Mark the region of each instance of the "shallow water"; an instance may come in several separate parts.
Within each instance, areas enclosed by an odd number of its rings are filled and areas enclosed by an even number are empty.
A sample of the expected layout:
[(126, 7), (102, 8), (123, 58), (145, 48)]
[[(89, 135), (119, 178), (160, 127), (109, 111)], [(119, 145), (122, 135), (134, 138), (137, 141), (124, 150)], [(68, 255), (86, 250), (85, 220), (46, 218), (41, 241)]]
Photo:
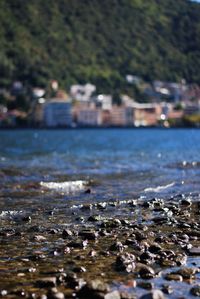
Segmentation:
[[(154, 197), (163, 198), (167, 201), (180, 194), (184, 194), (194, 201), (199, 201), (200, 185), (200, 130), (182, 130), (143, 129), (139, 130), (127, 129), (78, 129), (76, 130), (32, 130), (0, 131), (0, 217), (1, 229), (8, 228), (8, 236), (12, 227), (21, 231), (24, 226), (26, 231), (35, 226), (41, 226), (41, 233), (47, 229), (63, 227), (79, 227), (82, 220), (77, 221), (80, 211), (81, 205), (91, 203), (125, 201), (117, 209), (113, 209), (111, 204), (109, 208), (104, 211), (95, 210), (96, 214), (108, 217), (126, 217), (139, 223), (145, 220), (147, 224), (151, 222), (151, 215), (142, 215), (139, 208), (132, 210), (126, 208), (126, 200), (133, 199), (145, 201)], [(16, 277), (11, 280), (11, 274), (15, 272), (16, 263), (18, 267), (18, 273), (24, 266), (25, 262), (21, 261), (23, 254), (25, 258), (32, 252), (38, 249), (43, 252), (54, 250), (56, 244), (61, 247), (63, 241), (57, 239), (56, 243), (52, 243), (53, 238), (41, 246), (25, 238), (19, 246), (17, 238), (9, 245), (9, 240), (1, 244), (0, 270), (5, 276), (4, 284), (15, 285)], [(31, 223), (25, 224), (20, 221), (31, 214)], [(87, 217), (94, 212), (83, 210), (81, 216)], [(195, 258), (195, 263), (199, 267), (199, 258)], [(182, 295), (181, 290), (177, 290), (177, 296)], [(190, 259), (187, 265), (192, 265)], [(91, 193), (84, 191), (91, 189)], [(84, 226), (91, 226), (87, 222)], [(62, 265), (62, 257), (59, 261)], [(32, 274), (29, 273), (29, 281)], [(188, 285), (184, 287), (188, 291)], [(163, 282), (159, 279), (158, 284)], [(143, 293), (140, 289), (139, 293)]]

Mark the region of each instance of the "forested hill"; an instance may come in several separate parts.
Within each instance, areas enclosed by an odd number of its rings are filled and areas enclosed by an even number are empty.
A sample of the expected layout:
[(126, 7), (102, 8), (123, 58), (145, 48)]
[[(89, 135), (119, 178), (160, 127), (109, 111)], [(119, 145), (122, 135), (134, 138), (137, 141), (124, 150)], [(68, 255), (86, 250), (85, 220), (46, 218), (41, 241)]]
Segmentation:
[(114, 89), (123, 85), (125, 74), (141, 75), (144, 79), (179, 80), (184, 77), (187, 81), (200, 83), (200, 4), (186, 0), (0, 0), (0, 85), (9, 85), (12, 80), (18, 79), (34, 85), (45, 85), (49, 79), (56, 79), (66, 87), (75, 82), (90, 82), (94, 83), (104, 90)]

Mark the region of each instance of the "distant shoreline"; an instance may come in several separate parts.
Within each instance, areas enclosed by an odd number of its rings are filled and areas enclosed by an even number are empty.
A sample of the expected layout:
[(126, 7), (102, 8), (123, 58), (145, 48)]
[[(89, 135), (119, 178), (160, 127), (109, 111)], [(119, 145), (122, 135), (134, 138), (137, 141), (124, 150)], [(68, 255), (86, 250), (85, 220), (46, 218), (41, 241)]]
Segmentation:
[(177, 130), (186, 129), (193, 129), (191, 130), (198, 129), (196, 130), (200, 129), (200, 127), (194, 126), (182, 126), (172, 127), (152, 126), (145, 126), (147, 127), (142, 126), (138, 127), (132, 126), (111, 126), (107, 127), (93, 126), (87, 126), (67, 127), (36, 127), (32, 126), (28, 127), (21, 127), (18, 126), (14, 127), (0, 127), (0, 131), (7, 131), (26, 130), (39, 130), (43, 131), (47, 130), (48, 131), (67, 130), (73, 131), (80, 130), (111, 130), (120, 129), (125, 130), (123, 129), (136, 130), (146, 130), (144, 129), (153, 130), (170, 130), (179, 129)]

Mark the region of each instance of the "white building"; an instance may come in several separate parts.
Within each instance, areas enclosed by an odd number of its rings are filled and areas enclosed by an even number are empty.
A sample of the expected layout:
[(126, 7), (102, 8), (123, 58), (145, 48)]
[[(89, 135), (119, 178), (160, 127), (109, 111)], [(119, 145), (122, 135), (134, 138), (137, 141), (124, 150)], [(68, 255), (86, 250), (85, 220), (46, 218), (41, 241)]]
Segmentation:
[(96, 91), (96, 86), (89, 83), (88, 83), (84, 85), (72, 85), (70, 89), (70, 96), (74, 99), (81, 102), (89, 102), (93, 93)]
[(44, 124), (48, 127), (64, 127), (71, 126), (72, 124), (72, 120), (71, 103), (68, 102), (62, 99), (53, 99), (45, 103), (44, 110)]
[(112, 108), (112, 97), (111, 95), (99, 94), (96, 98), (95, 100), (97, 105), (101, 107), (103, 111), (104, 110), (111, 110)]

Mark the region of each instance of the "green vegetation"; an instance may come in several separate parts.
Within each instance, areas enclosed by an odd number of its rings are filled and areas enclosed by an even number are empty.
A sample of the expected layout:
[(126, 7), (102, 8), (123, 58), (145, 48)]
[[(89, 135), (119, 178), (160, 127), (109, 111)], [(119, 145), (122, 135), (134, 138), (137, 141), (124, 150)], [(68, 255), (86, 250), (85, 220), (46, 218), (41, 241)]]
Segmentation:
[(194, 127), (200, 127), (200, 114), (196, 114), (192, 115), (185, 115), (183, 118), (183, 123), (185, 126)]
[(114, 91), (116, 94), (123, 91), (131, 95), (132, 86), (127, 86), (125, 79), (125, 74), (134, 74), (140, 76), (149, 81), (156, 79), (175, 81), (185, 78), (189, 82), (195, 82), (200, 84), (200, 4), (184, 0), (67, 0), (27, 0), (0, 0), (0, 86), (9, 86), (14, 79), (22, 80), (28, 85), (47, 86), (49, 79), (57, 79), (63, 87), (68, 88), (71, 84), (89, 82), (96, 84), (101, 92), (107, 92)]

